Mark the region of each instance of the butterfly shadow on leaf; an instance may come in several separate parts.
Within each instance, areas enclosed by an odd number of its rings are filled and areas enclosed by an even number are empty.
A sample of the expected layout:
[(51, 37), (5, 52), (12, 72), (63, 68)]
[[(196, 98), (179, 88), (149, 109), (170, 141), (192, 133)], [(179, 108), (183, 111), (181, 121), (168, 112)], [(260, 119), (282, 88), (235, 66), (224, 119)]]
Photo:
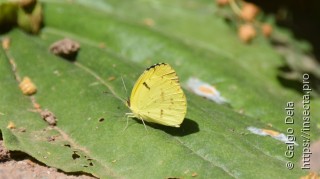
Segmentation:
[[(179, 128), (167, 126), (157, 124), (153, 123), (145, 122), (146, 125), (151, 127), (155, 129), (161, 130), (173, 136), (184, 136), (195, 133), (200, 131), (198, 124), (194, 121), (190, 119), (186, 118), (185, 118), (183, 122)], [(138, 120), (136, 121), (142, 124), (143, 124), (141, 120)]]

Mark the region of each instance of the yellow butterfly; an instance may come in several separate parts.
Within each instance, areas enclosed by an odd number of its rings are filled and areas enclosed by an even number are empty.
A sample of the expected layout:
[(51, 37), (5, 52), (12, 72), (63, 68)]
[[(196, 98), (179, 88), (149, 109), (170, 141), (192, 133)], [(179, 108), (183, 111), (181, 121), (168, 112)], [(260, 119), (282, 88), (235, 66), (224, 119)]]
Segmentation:
[(129, 100), (127, 101), (127, 105), (133, 113), (127, 113), (127, 117), (134, 117), (142, 120), (142, 122), (146, 121), (174, 127), (180, 127), (180, 125), (183, 121), (186, 114), (187, 106), (186, 98), (184, 93), (180, 86), (178, 78), (176, 73), (170, 65), (165, 63), (159, 63), (147, 68), (137, 81), (134, 86)]

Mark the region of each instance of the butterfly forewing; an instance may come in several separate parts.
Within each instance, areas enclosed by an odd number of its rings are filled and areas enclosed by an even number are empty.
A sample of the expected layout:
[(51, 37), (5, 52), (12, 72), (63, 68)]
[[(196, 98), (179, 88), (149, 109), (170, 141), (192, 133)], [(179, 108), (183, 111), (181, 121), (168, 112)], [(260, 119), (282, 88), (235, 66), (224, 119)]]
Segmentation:
[(136, 117), (146, 121), (153, 122), (165, 125), (177, 127), (181, 124), (185, 116), (186, 112), (186, 99), (184, 94), (180, 86), (178, 78), (174, 70), (167, 64), (156, 64), (147, 69), (140, 77), (137, 81), (132, 91), (130, 99), (130, 108)]

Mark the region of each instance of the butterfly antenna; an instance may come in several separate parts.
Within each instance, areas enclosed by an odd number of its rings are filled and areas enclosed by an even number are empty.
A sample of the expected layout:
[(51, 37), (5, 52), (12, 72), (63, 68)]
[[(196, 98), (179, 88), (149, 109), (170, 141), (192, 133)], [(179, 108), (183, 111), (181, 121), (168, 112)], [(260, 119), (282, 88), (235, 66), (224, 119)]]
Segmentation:
[(116, 98), (120, 100), (124, 103), (126, 104), (127, 103), (128, 95), (127, 96), (128, 92), (127, 94), (127, 89), (122, 76), (121, 75), (121, 79), (126, 92), (127, 99), (125, 99), (119, 96), (111, 89), (108, 89), (111, 91), (103, 91), (103, 93), (110, 95), (111, 95)]
[(121, 74), (121, 77), (122, 81), (126, 94), (127, 98), (128, 96), (128, 94), (126, 86), (123, 78)]
[(113, 97), (118, 99), (124, 103), (126, 103), (126, 100), (121, 97), (120, 97), (113, 93), (108, 91), (103, 91), (104, 94), (111, 95)]

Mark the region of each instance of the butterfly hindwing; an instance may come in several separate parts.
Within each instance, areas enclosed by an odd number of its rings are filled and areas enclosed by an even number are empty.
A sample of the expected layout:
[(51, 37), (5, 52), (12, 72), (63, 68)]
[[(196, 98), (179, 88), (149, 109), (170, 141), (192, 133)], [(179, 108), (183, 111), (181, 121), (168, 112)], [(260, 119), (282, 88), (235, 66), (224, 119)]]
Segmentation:
[(150, 122), (158, 123), (164, 125), (176, 127), (179, 127), (183, 120), (185, 116), (186, 112), (186, 99), (184, 94), (180, 86), (178, 78), (174, 70), (167, 64), (163, 63), (154, 65), (147, 69), (139, 78), (134, 86), (130, 99), (130, 107), (135, 117)]

